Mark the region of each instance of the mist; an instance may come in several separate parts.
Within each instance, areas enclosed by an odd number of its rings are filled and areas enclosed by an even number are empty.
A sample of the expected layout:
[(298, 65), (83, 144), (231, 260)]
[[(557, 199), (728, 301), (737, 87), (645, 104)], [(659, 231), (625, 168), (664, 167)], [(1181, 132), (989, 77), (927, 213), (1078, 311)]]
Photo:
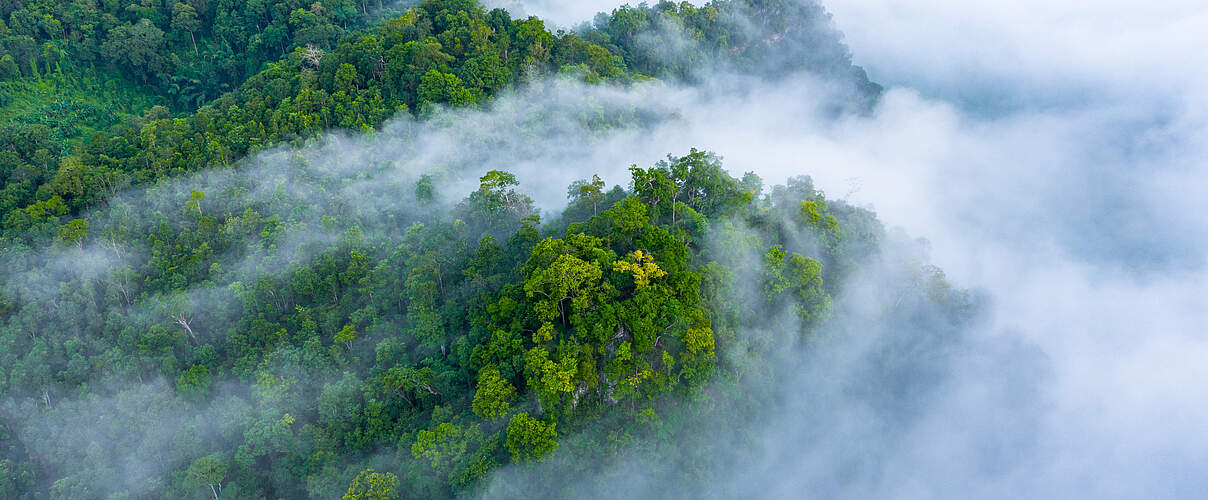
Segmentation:
[[(888, 90), (871, 116), (825, 121), (794, 106), (809, 98), (788, 85), (748, 87), (750, 92), (712, 110), (684, 114), (684, 135), (721, 154), (733, 172), (750, 169), (772, 182), (807, 173), (828, 195), (873, 208), (885, 223), (927, 240), (931, 258), (955, 284), (986, 296), (983, 320), (936, 343), (933, 331), (867, 321), (878, 302), (867, 292), (886, 285), (888, 277), (874, 273), (837, 300), (845, 312), (828, 327), (839, 333), (793, 362), (779, 403), (743, 461), (725, 461), (694, 491), (664, 489), (674, 465), (649, 463), (639, 454), (618, 461), (607, 474), (621, 494), (638, 496), (933, 497), (1188, 497), (1203, 489), (1208, 442), (1199, 429), (1208, 418), (1203, 358), (1208, 352), (1208, 285), (1204, 257), (1208, 248), (1205, 86), (1203, 43), (1208, 10), (1191, 2), (1065, 6), (939, 2), (907, 5), (864, 1), (827, 4), (859, 64)], [(914, 345), (899, 371), (870, 355), (886, 343)], [(538, 471), (500, 474), (498, 493), (541, 476)], [(739, 422), (715, 422), (721, 436), (741, 426)], [(888, 373), (907, 378), (880, 386)], [(704, 108), (726, 101), (710, 95)]]
[[(284, 214), (303, 206), (314, 214), (271, 248), (246, 250), (225, 266), (229, 280), (190, 291), (196, 301), (221, 301), (234, 276), (278, 274), (347, 234), (348, 227), (320, 230), (324, 212), (353, 213), (365, 235), (396, 233), (412, 221), (451, 210), (491, 168), (514, 172), (547, 219), (565, 205), (567, 184), (599, 173), (609, 185), (626, 184), (631, 163), (644, 166), (694, 147), (717, 152), (733, 175), (753, 170), (771, 185), (805, 174), (830, 198), (873, 209), (894, 234), (879, 261), (865, 268), (835, 300), (836, 314), (816, 341), (773, 360), (779, 383), (762, 388), (775, 401), (749, 422), (724, 419), (694, 423), (719, 437), (712, 474), (688, 491), (668, 489), (677, 465), (652, 463), (638, 450), (624, 450), (598, 474), (616, 485), (613, 494), (637, 497), (719, 496), (936, 498), (941, 497), (1187, 497), (1207, 487), (1208, 440), (1199, 429), (1208, 418), (1205, 357), (1208, 353), (1207, 263), (1208, 123), (1205, 119), (1204, 9), (1189, 4), (1047, 8), (1038, 2), (982, 7), (949, 2), (906, 6), (871, 0), (828, 5), (854, 56), (887, 91), (869, 113), (833, 114), (830, 106), (850, 89), (809, 73), (771, 81), (718, 70), (696, 84), (652, 83), (625, 89), (583, 85), (572, 78), (543, 81), (504, 96), (485, 110), (445, 110), (424, 122), (399, 118), (371, 137), (328, 136), (299, 151), (280, 149), (253, 158), (239, 171), (213, 171), (124, 196), (119, 207), (90, 217), (120, 224), (120, 210), (161, 210), (176, 222), (191, 190), (206, 191), (206, 210), (258, 202)], [(891, 322), (892, 289), (905, 281), (898, 263), (913, 259), (933, 262), (952, 284), (979, 296), (977, 319), (958, 326), (920, 307), (916, 323)], [(74, 414), (120, 415), (119, 406), (160, 404), (137, 394), (172, 395), (164, 381), (142, 381), (111, 401), (73, 401), (70, 394), (52, 419), (27, 421), (19, 433), (48, 432), (94, 437), (101, 424), (72, 420)], [(66, 250), (42, 270), (4, 278), (30, 281), (30, 302), (55, 290), (60, 274), (97, 273), (146, 257), (136, 247), (115, 256), (100, 246)], [(142, 433), (150, 443), (176, 439), (209, 415), (253, 411), (224, 396), (203, 416), (183, 415), (171, 407)], [(173, 449), (139, 460), (131, 449), (113, 463), (134, 483), (197, 457), (199, 450)], [(513, 2), (504, 5), (572, 27), (615, 3)], [(556, 464), (501, 469), (486, 490), (499, 495), (576, 478), (550, 476)], [(438, 204), (424, 207), (413, 198), (414, 182), (425, 172), (437, 178)], [(630, 124), (602, 131), (592, 125), (593, 115)], [(83, 440), (63, 446), (82, 457), (96, 452)], [(237, 440), (239, 432), (217, 425), (210, 433)], [(788, 323), (749, 335), (779, 337)]]
[[(37, 256), (2, 262), (5, 282), (21, 284), (17, 295), (5, 298), (18, 308), (53, 302), (67, 283), (122, 280), (129, 268), (139, 269), (154, 258), (145, 240), (124, 237), (141, 229), (126, 226), (131, 213), (153, 214), (155, 224), (177, 232), (192, 229), (203, 214), (240, 214), (254, 208), (257, 220), (278, 217), (291, 222), (273, 226), (271, 238), (240, 242), (211, 268), (210, 279), (171, 296), (154, 295), (122, 308), (121, 314), (145, 329), (161, 328), (160, 335), (184, 335), (174, 323), (181, 318), (190, 325), (188, 334), (209, 343), (240, 326), (229, 312), (241, 293), (261, 279), (285, 275), (336, 245), (399, 235), (413, 224), (445, 215), (479, 185), (479, 177), (492, 168), (514, 172), (547, 221), (556, 217), (567, 203), (566, 185), (598, 173), (611, 184), (627, 184), (629, 165), (647, 165), (742, 130), (743, 122), (723, 130), (708, 130), (707, 122), (727, 116), (729, 107), (757, 104), (747, 89), (763, 87), (754, 77), (719, 72), (717, 77), (696, 86), (657, 82), (625, 88), (584, 84), (574, 75), (539, 81), (498, 98), (487, 109), (440, 110), (423, 121), (404, 116), (367, 135), (329, 134), (300, 147), (280, 147), (243, 160), (237, 168), (214, 169), (120, 194), (104, 208), (85, 215), (95, 236), (76, 247), (58, 247)], [(45, 391), (27, 398), (5, 397), (0, 406), (16, 435), (35, 454), (58, 464), (87, 464), (93, 468), (70, 475), (57, 485), (61, 494), (115, 491), (150, 492), (163, 476), (234, 442), (265, 444), (258, 434), (307, 409), (284, 404), (266, 385), (231, 379), (215, 379), (217, 396), (195, 414), (178, 399), (171, 380), (117, 377), (93, 381), (102, 397)], [(793, 109), (828, 122), (835, 101), (851, 93), (844, 85), (812, 79), (803, 87), (799, 78), (765, 90), (801, 93)], [(300, 381), (311, 402), (326, 382), (338, 382), (342, 374), (334, 367), (302, 373), (288, 352), (266, 360), (258, 369), (281, 379)], [(353, 479), (347, 470), (319, 479), (317, 490), (335, 494)], [(70, 345), (76, 333), (67, 317), (62, 331), (35, 332), (44, 341)], [(434, 183), (435, 197), (422, 203), (415, 197), (416, 182), (426, 174)], [(396, 465), (395, 450), (383, 449), (381, 462)], [(324, 219), (333, 215), (351, 223), (332, 227)], [(104, 468), (99, 465), (100, 456), (111, 457)], [(14, 366), (14, 378), (25, 371)], [(103, 482), (107, 475), (122, 481)], [(728, 165), (736, 174), (742, 165)]]

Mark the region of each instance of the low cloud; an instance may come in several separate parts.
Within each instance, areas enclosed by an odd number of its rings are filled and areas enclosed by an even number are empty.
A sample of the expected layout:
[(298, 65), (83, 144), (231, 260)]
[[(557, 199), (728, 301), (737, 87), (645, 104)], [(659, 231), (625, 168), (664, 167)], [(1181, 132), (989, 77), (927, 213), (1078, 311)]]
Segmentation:
[[(1141, 7), (1111, 3), (1105, 14), (1032, 2), (987, 7), (945, 2), (908, 7), (867, 0), (831, 6), (857, 60), (890, 89), (868, 116), (832, 116), (827, 106), (845, 90), (805, 75), (769, 83), (730, 73), (708, 74), (696, 88), (656, 83), (625, 89), (555, 80), (504, 95), (487, 111), (449, 111), (423, 123), (400, 119), (371, 137), (331, 137), (302, 151), (307, 161), (337, 181), (322, 190), (290, 181), (289, 152), (268, 153), (251, 162), (239, 182), (252, 185), (231, 195), (268, 203), (282, 189), (298, 204), (313, 204), (315, 221), (328, 209), (355, 213), (367, 231), (397, 231), (400, 221), (380, 214), (413, 210), (412, 186), (422, 172), (439, 173), (444, 210), (477, 186), (477, 177), (491, 168), (513, 171), (548, 216), (564, 205), (566, 184), (598, 173), (610, 184), (626, 184), (629, 164), (646, 165), (694, 147), (716, 151), (734, 175), (753, 170), (771, 184), (806, 174), (830, 197), (873, 208), (887, 225), (930, 242), (893, 244), (889, 253), (926, 249), (955, 286), (974, 289), (984, 300), (980, 320), (953, 330), (938, 318), (915, 325), (884, 322), (882, 287), (895, 279), (893, 266), (871, 266), (836, 300), (837, 316), (826, 339), (778, 366), (782, 375), (771, 405), (750, 423), (723, 419), (694, 424), (717, 435), (715, 473), (693, 486), (700, 494), (844, 497), (1187, 497), (1203, 489), (1208, 443), (1200, 429), (1208, 417), (1203, 381), (1208, 377), (1208, 323), (1207, 218), (1208, 113), (1204, 113), (1203, 11), (1188, 3)], [(636, 450), (623, 450), (600, 477), (618, 479), (615, 494), (673, 497), (677, 465), (647, 463)], [(180, 209), (190, 190), (210, 183), (206, 203), (221, 203), (230, 173), (214, 172), (160, 187), (161, 201), (130, 194), (131, 206)], [(492, 485), (493, 492), (547, 480), (595, 482), (579, 477), (548, 478), (549, 467), (502, 469)], [(526, 10), (570, 25), (607, 5), (525, 2)], [(338, 235), (297, 231), (264, 269), (275, 273), (295, 259), (294, 250)], [(590, 126), (592, 116), (619, 117), (627, 126), (604, 131)], [(383, 165), (366, 174), (364, 164)]]
[[(856, 289), (836, 301), (851, 314), (832, 326), (846, 332), (804, 354), (783, 384), (787, 389), (738, 467), (711, 469), (699, 492), (720, 495), (925, 498), (944, 497), (1186, 497), (1203, 488), (1208, 442), (1198, 429), (1208, 417), (1202, 386), (1208, 330), (1205, 199), (1208, 183), (1203, 57), (1204, 7), (1187, 3), (1079, 6), (930, 4), (904, 6), (871, 0), (831, 6), (859, 64), (889, 89), (872, 115), (828, 120), (806, 110), (809, 86), (750, 85), (746, 92), (712, 95), (686, 106), (673, 130), (657, 129), (650, 141), (673, 151), (687, 141), (720, 153), (732, 171), (753, 170), (771, 182), (807, 173), (828, 195), (875, 208), (883, 222), (929, 241), (932, 259), (955, 285), (972, 288), (987, 298), (983, 320), (940, 342), (931, 342), (933, 331), (875, 323), (857, 313), (868, 298)], [(636, 455), (621, 460), (603, 475), (618, 478), (620, 491), (641, 496), (666, 495), (676, 468), (645, 463)], [(886, 343), (916, 347), (897, 360), (909, 369), (877, 366), (868, 356)], [(539, 469), (501, 473), (496, 492), (544, 473)], [(887, 373), (903, 377), (885, 386)], [(715, 422), (722, 433), (732, 422)]]

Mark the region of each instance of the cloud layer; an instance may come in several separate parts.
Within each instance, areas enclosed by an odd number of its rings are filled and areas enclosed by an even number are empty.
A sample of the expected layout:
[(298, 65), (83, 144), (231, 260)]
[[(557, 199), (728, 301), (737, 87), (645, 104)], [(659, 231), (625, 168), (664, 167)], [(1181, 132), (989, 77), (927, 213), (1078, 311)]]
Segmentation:
[[(1058, 6), (1035, 2), (986, 5), (944, 1), (910, 5), (867, 0), (829, 4), (859, 63), (890, 89), (873, 115), (828, 122), (801, 106), (811, 98), (806, 85), (751, 85), (745, 92), (707, 95), (684, 107), (682, 122), (647, 139), (673, 152), (687, 142), (719, 152), (732, 170), (753, 170), (772, 182), (807, 173), (830, 195), (873, 206), (884, 221), (930, 241), (934, 260), (956, 284), (982, 290), (992, 305), (987, 322), (931, 352), (921, 348), (913, 359), (919, 372), (941, 375), (901, 383), (926, 385), (925, 390), (880, 399), (849, 390), (870, 374), (867, 364), (823, 362), (801, 371), (789, 386), (815, 389), (786, 394), (783, 408), (764, 429), (763, 460), (716, 476), (714, 486), (721, 495), (762, 487), (778, 496), (965, 497), (1186, 497), (1203, 488), (1208, 442), (1198, 429), (1208, 418), (1203, 357), (1208, 353), (1205, 195), (1208, 189), (1204, 46), (1208, 10), (1192, 2)], [(926, 332), (863, 324), (864, 338), (823, 349), (839, 359), (860, 360), (870, 338), (926, 338)], [(659, 471), (621, 463), (616, 474), (657, 493)]]
[[(447, 205), (471, 190), (486, 169), (509, 169), (549, 214), (565, 203), (565, 185), (598, 172), (609, 184), (625, 183), (629, 164), (649, 165), (666, 155), (697, 147), (718, 152), (731, 172), (755, 171), (771, 184), (807, 174), (830, 196), (873, 207), (886, 224), (930, 241), (931, 257), (957, 286), (975, 288), (988, 298), (985, 320), (956, 333), (942, 329), (942, 323), (894, 324), (875, 316), (889, 270), (873, 267), (836, 303), (842, 314), (830, 341), (787, 363), (775, 406), (747, 428), (754, 441), (727, 442), (728, 420), (699, 424), (742, 452), (717, 458), (722, 467), (699, 490), (723, 496), (984, 497), (1186, 497), (1204, 489), (1208, 442), (1201, 429), (1208, 417), (1208, 364), (1207, 253), (1208, 115), (1205, 111), (1204, 10), (1188, 2), (1141, 6), (1120, 2), (1090, 7), (1052, 7), (1037, 1), (986, 6), (951, 2), (909, 5), (865, 0), (830, 5), (860, 64), (889, 89), (871, 115), (834, 118), (825, 111), (837, 90), (805, 75), (772, 83), (716, 73), (694, 88), (652, 84), (624, 90), (562, 82), (536, 86), (501, 98), (490, 111), (451, 112), (424, 124), (400, 120), (372, 138), (330, 138), (303, 153), (309, 162), (340, 181), (322, 193), (290, 181), (292, 153), (269, 153), (249, 165), (240, 182), (252, 184), (243, 196), (269, 201), (280, 188), (325, 210), (353, 210), (369, 229), (391, 230), (398, 221), (368, 217), (412, 204), (405, 194), (421, 171), (443, 171)], [(675, 471), (625, 452), (604, 474), (619, 479), (617, 493), (647, 497), (668, 494), (664, 474)], [(176, 210), (199, 182), (218, 204), (229, 173), (219, 172), (159, 187), (150, 199), (130, 198), (132, 206), (157, 203)], [(524, 2), (526, 11), (570, 26), (613, 3)], [(635, 117), (640, 126), (600, 132), (583, 119), (599, 112)], [(522, 482), (549, 471), (541, 468), (504, 470), (497, 483)], [(366, 177), (364, 164), (386, 165)], [(335, 237), (299, 233), (299, 240)]]

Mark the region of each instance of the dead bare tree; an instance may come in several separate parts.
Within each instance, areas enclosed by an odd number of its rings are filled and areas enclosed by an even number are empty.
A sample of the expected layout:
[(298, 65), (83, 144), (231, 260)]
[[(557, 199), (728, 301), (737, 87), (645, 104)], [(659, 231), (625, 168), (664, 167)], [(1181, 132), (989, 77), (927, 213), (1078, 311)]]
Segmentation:
[(301, 54), (301, 58), (304, 65), (317, 69), (324, 56), (323, 50), (318, 48), (311, 44), (307, 44), (305, 48), (302, 49)]
[(184, 328), (188, 335), (192, 340), (195, 345), (199, 345), (200, 342), (190, 324), (191, 321), (183, 311), (174, 318), (174, 319), (177, 324)]

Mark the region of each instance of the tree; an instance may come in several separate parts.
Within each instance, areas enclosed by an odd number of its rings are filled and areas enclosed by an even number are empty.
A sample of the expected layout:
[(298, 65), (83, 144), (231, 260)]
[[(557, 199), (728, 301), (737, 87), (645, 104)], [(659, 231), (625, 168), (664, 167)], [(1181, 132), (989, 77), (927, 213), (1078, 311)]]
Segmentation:
[[(566, 353), (558, 362), (550, 358), (550, 351), (540, 345), (526, 351), (524, 359), (524, 374), (528, 385), (539, 398), (540, 408), (551, 414), (556, 414), (560, 409), (563, 399), (563, 395), (574, 390), (574, 379), (578, 371), (578, 360), (573, 353)], [(549, 341), (549, 334), (537, 340)], [(552, 328), (545, 324), (542, 329)]]
[(64, 243), (70, 245), (74, 245), (78, 248), (82, 248), (83, 242), (87, 235), (89, 228), (89, 224), (86, 220), (80, 219), (74, 219), (59, 228), (58, 237)]
[(110, 30), (108, 38), (102, 47), (112, 63), (123, 68), (141, 73), (144, 83), (147, 83), (148, 77), (156, 74), (164, 69), (167, 59), (164, 55), (164, 32), (158, 28), (148, 19), (143, 19), (136, 24), (119, 26)]
[(173, 6), (172, 19), (170, 27), (174, 30), (185, 31), (189, 33), (192, 43), (195, 55), (199, 54), (195, 37), (195, 32), (201, 26), (195, 8), (185, 3), (178, 3)]
[(515, 396), (515, 388), (506, 380), (502, 378), (499, 370), (492, 366), (481, 371), (478, 380), (477, 389), (474, 395), (472, 406), (474, 413), (484, 418), (495, 419), (506, 414), (510, 408), (509, 400)]
[(218, 499), (223, 487), (223, 481), (229, 469), (229, 464), (224, 460), (220, 454), (215, 453), (210, 455), (204, 456), (194, 461), (189, 467), (186, 472), (188, 479), (197, 485), (201, 485), (209, 488), (215, 500)]
[(357, 85), (358, 77), (356, 67), (350, 64), (345, 63), (340, 65), (335, 74), (335, 80), (336, 90), (350, 93), (357, 90)]
[(830, 298), (823, 289), (822, 266), (816, 259), (802, 257), (799, 253), (790, 256), (788, 273), (790, 277), (790, 281), (795, 285), (794, 296), (797, 300), (797, 312), (804, 328), (812, 327), (826, 318), (830, 310)]
[(839, 252), (844, 238), (843, 232), (839, 227), (838, 219), (829, 213), (825, 198), (819, 193), (811, 200), (802, 201), (800, 205), (800, 213), (805, 226), (817, 232), (820, 240), (828, 252), (835, 254)]
[(626, 272), (633, 274), (632, 275), (636, 290), (640, 290), (649, 285), (651, 280), (668, 275), (655, 262), (652, 254), (640, 250), (636, 250), (628, 256), (628, 260), (617, 260), (614, 264), (613, 271)]
[(535, 460), (539, 462), (544, 460), (546, 456), (558, 448), (556, 423), (547, 423), (531, 417), (526, 413), (519, 413), (512, 418), (507, 427), (507, 439), (506, 444), (512, 455), (513, 462), (529, 463)]
[(205, 192), (201, 191), (193, 190), (190, 195), (190, 200), (186, 204), (188, 209), (196, 212), (198, 216), (204, 215), (202, 209), (201, 202), (206, 196)]
[(582, 180), (576, 181), (570, 186), (568, 196), (571, 200), (589, 202), (592, 204), (592, 216), (597, 215), (597, 211), (598, 203), (604, 199), (604, 194), (603, 190), (605, 183), (601, 179), (598, 174), (593, 174), (591, 181)]
[(358, 474), (343, 497), (343, 500), (392, 500), (398, 498), (398, 477), (392, 473), (379, 473), (372, 469), (367, 469)]
[(211, 374), (209, 370), (205, 365), (197, 364), (182, 372), (178, 378), (177, 383), (177, 392), (181, 397), (195, 401), (199, 401), (205, 398), (209, 393), (211, 385)]
[(15, 78), (20, 76), (20, 69), (14, 58), (9, 54), (3, 54), (0, 58), (0, 79), (6, 79)]
[(479, 192), (484, 193), (490, 193), (497, 197), (506, 198), (508, 193), (508, 188), (518, 185), (518, 181), (514, 174), (504, 171), (490, 170), (480, 178), (480, 187)]
[(604, 216), (611, 221), (614, 239), (620, 236), (634, 236), (650, 225), (650, 217), (648, 213), (648, 207), (635, 196), (630, 196), (625, 199), (616, 203), (609, 209), (604, 212)]
[(471, 442), (481, 437), (481, 433), (476, 426), (472, 425), (466, 428), (449, 422), (442, 422), (431, 430), (421, 430), (416, 435), (416, 442), (412, 445), (411, 452), (414, 457), (427, 459), (434, 470), (446, 473), (455, 465), (461, 462), (465, 456)]
[(569, 300), (575, 310), (586, 310), (592, 303), (600, 301), (602, 270), (596, 262), (589, 262), (569, 254), (561, 254), (552, 264), (532, 271), (524, 284), (527, 297), (537, 299), (534, 308), (540, 320), (548, 323), (560, 319), (564, 325), (567, 321), (567, 309), (564, 303)]
[(391, 368), (380, 377), (380, 386), (389, 393), (399, 395), (412, 407), (416, 406), (418, 401), (412, 399), (412, 394), (416, 394), (421, 398), (440, 396), (441, 392), (434, 387), (432, 380), (434, 376), (433, 369), (426, 367), (417, 369), (409, 366), (399, 365)]
[(797, 254), (788, 255), (781, 245), (774, 245), (764, 256), (764, 291), (766, 299), (773, 305), (780, 303), (782, 294), (789, 291), (796, 302), (796, 311), (801, 321), (801, 328), (805, 330), (819, 323), (829, 313), (830, 299), (823, 287), (822, 266), (817, 260)]
[(460, 107), (476, 103), (476, 98), (473, 92), (465, 87), (460, 78), (453, 74), (445, 73), (433, 69), (425, 73), (421, 78), (418, 90), (418, 94), (421, 110), (426, 110), (425, 104), (446, 104), (456, 107)]
[(340, 331), (335, 334), (334, 341), (337, 345), (348, 346), (356, 338), (357, 334), (355, 327), (352, 325), (345, 325)]
[(764, 290), (765, 298), (770, 302), (775, 300), (777, 296), (789, 288), (791, 284), (788, 279), (784, 274), (784, 260), (787, 254), (781, 245), (775, 245), (768, 250), (764, 255)]
[(492, 228), (500, 228), (506, 222), (510, 222), (528, 215), (532, 213), (532, 201), (529, 197), (519, 193), (513, 188), (519, 184), (515, 175), (505, 171), (490, 170), (480, 178), (480, 187), (468, 197), (467, 203), (470, 214), (485, 223)]
[(649, 169), (642, 169), (633, 164), (630, 168), (632, 183), (632, 192), (639, 200), (650, 208), (651, 218), (657, 222), (660, 216), (671, 211), (673, 201), (677, 191), (677, 187), (670, 174), (665, 168), (653, 167)]
[(415, 194), (417, 201), (425, 205), (430, 204), (435, 200), (435, 188), (433, 176), (430, 174), (423, 174), (417, 182), (415, 188)]

